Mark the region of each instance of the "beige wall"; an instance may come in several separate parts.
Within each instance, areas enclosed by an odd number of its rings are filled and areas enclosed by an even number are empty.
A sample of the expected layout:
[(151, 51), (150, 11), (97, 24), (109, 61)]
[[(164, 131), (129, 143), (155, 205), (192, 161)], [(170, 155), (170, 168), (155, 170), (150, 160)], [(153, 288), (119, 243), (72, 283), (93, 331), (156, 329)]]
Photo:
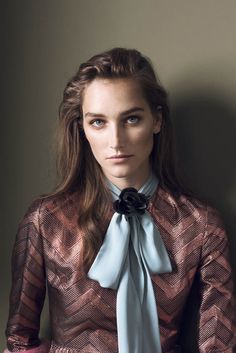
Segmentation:
[[(116, 46), (134, 47), (151, 57), (163, 83), (169, 91), (181, 163), (191, 186), (220, 210), (224, 218), (229, 235), (232, 252), (236, 253), (236, 242), (235, 238), (236, 186), (235, 140), (236, 134), (236, 23), (235, 19), (236, 5), (235, 0), (161, 0), (83, 0), (40, 0), (2, 1), (1, 9), (4, 39), (2, 46), (4, 55), (1, 67), (4, 81), (4, 95), (2, 103), (1, 130), (2, 157), (1, 162), (1, 214), (2, 218), (1, 249), (2, 272), (1, 277), (0, 350), (5, 346), (4, 331), (8, 308), (8, 297), (10, 282), (10, 255), (17, 225), (32, 198), (40, 193), (49, 191), (53, 184), (54, 176), (54, 166), (51, 140), (56, 121), (58, 107), (66, 82), (74, 72), (80, 62), (95, 53)], [(42, 325), (45, 331), (45, 318)], [(232, 260), (235, 269), (236, 262)]]

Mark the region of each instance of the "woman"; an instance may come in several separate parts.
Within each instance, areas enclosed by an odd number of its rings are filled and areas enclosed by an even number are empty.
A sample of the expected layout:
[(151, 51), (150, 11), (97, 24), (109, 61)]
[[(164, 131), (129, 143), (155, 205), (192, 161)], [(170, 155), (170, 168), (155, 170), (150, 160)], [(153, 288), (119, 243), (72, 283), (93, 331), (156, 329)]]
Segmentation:
[[(200, 201), (184, 188), (177, 175), (173, 150), (173, 138), (166, 93), (157, 80), (149, 60), (137, 51), (119, 47), (95, 56), (82, 65), (67, 85), (60, 108), (58, 142), (59, 149), (58, 162), (61, 180), (54, 192), (33, 202), (19, 225), (13, 255), (13, 282), (10, 300), (10, 313), (6, 332), (8, 350), (13, 351), (53, 352), (110, 353), (175, 353), (180, 351), (178, 339), (183, 318), (182, 312), (194, 279), (199, 276), (201, 300), (199, 312), (199, 351), (233, 353), (235, 346), (235, 309), (226, 235), (219, 214), (212, 207)], [(52, 340), (49, 347), (41, 342), (38, 337), (40, 315), (44, 300), (46, 284), (48, 288)]]

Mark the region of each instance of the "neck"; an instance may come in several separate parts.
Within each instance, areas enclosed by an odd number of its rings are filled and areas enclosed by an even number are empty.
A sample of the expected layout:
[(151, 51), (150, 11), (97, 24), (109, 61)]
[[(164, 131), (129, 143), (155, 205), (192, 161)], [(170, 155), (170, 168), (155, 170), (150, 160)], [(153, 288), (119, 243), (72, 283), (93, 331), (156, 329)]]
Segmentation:
[(132, 187), (136, 189), (137, 190), (139, 190), (142, 186), (148, 179), (150, 176), (151, 172), (149, 169), (147, 172), (138, 178), (136, 176), (128, 177), (120, 177), (106, 176), (109, 181), (121, 190), (122, 190), (125, 188)]

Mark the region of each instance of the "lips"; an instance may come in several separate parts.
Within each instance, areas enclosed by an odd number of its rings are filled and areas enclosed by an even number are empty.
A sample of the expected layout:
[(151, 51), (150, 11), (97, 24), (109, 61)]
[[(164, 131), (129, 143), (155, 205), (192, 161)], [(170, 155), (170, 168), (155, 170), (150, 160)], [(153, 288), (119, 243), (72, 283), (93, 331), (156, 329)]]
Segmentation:
[(114, 155), (107, 158), (108, 159), (120, 159), (132, 157), (134, 155), (126, 155), (122, 154), (124, 155)]

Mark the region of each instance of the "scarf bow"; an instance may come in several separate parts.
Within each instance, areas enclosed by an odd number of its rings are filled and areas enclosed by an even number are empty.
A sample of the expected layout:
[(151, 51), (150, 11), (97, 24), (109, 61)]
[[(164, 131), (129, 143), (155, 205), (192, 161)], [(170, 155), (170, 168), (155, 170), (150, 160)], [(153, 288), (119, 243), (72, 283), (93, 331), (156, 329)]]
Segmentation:
[(158, 316), (155, 297), (151, 278), (149, 274), (154, 274), (167, 273), (172, 271), (171, 263), (161, 236), (151, 217), (150, 213), (146, 210), (149, 198), (153, 195), (157, 187), (158, 181), (152, 173), (150, 177), (147, 181), (138, 191), (133, 188), (127, 188), (122, 191), (109, 181), (109, 186), (113, 196), (115, 212), (110, 222), (102, 245), (88, 273), (88, 278), (98, 281), (101, 287), (117, 290), (116, 309), (118, 341), (119, 353), (161, 353), (161, 349)]

